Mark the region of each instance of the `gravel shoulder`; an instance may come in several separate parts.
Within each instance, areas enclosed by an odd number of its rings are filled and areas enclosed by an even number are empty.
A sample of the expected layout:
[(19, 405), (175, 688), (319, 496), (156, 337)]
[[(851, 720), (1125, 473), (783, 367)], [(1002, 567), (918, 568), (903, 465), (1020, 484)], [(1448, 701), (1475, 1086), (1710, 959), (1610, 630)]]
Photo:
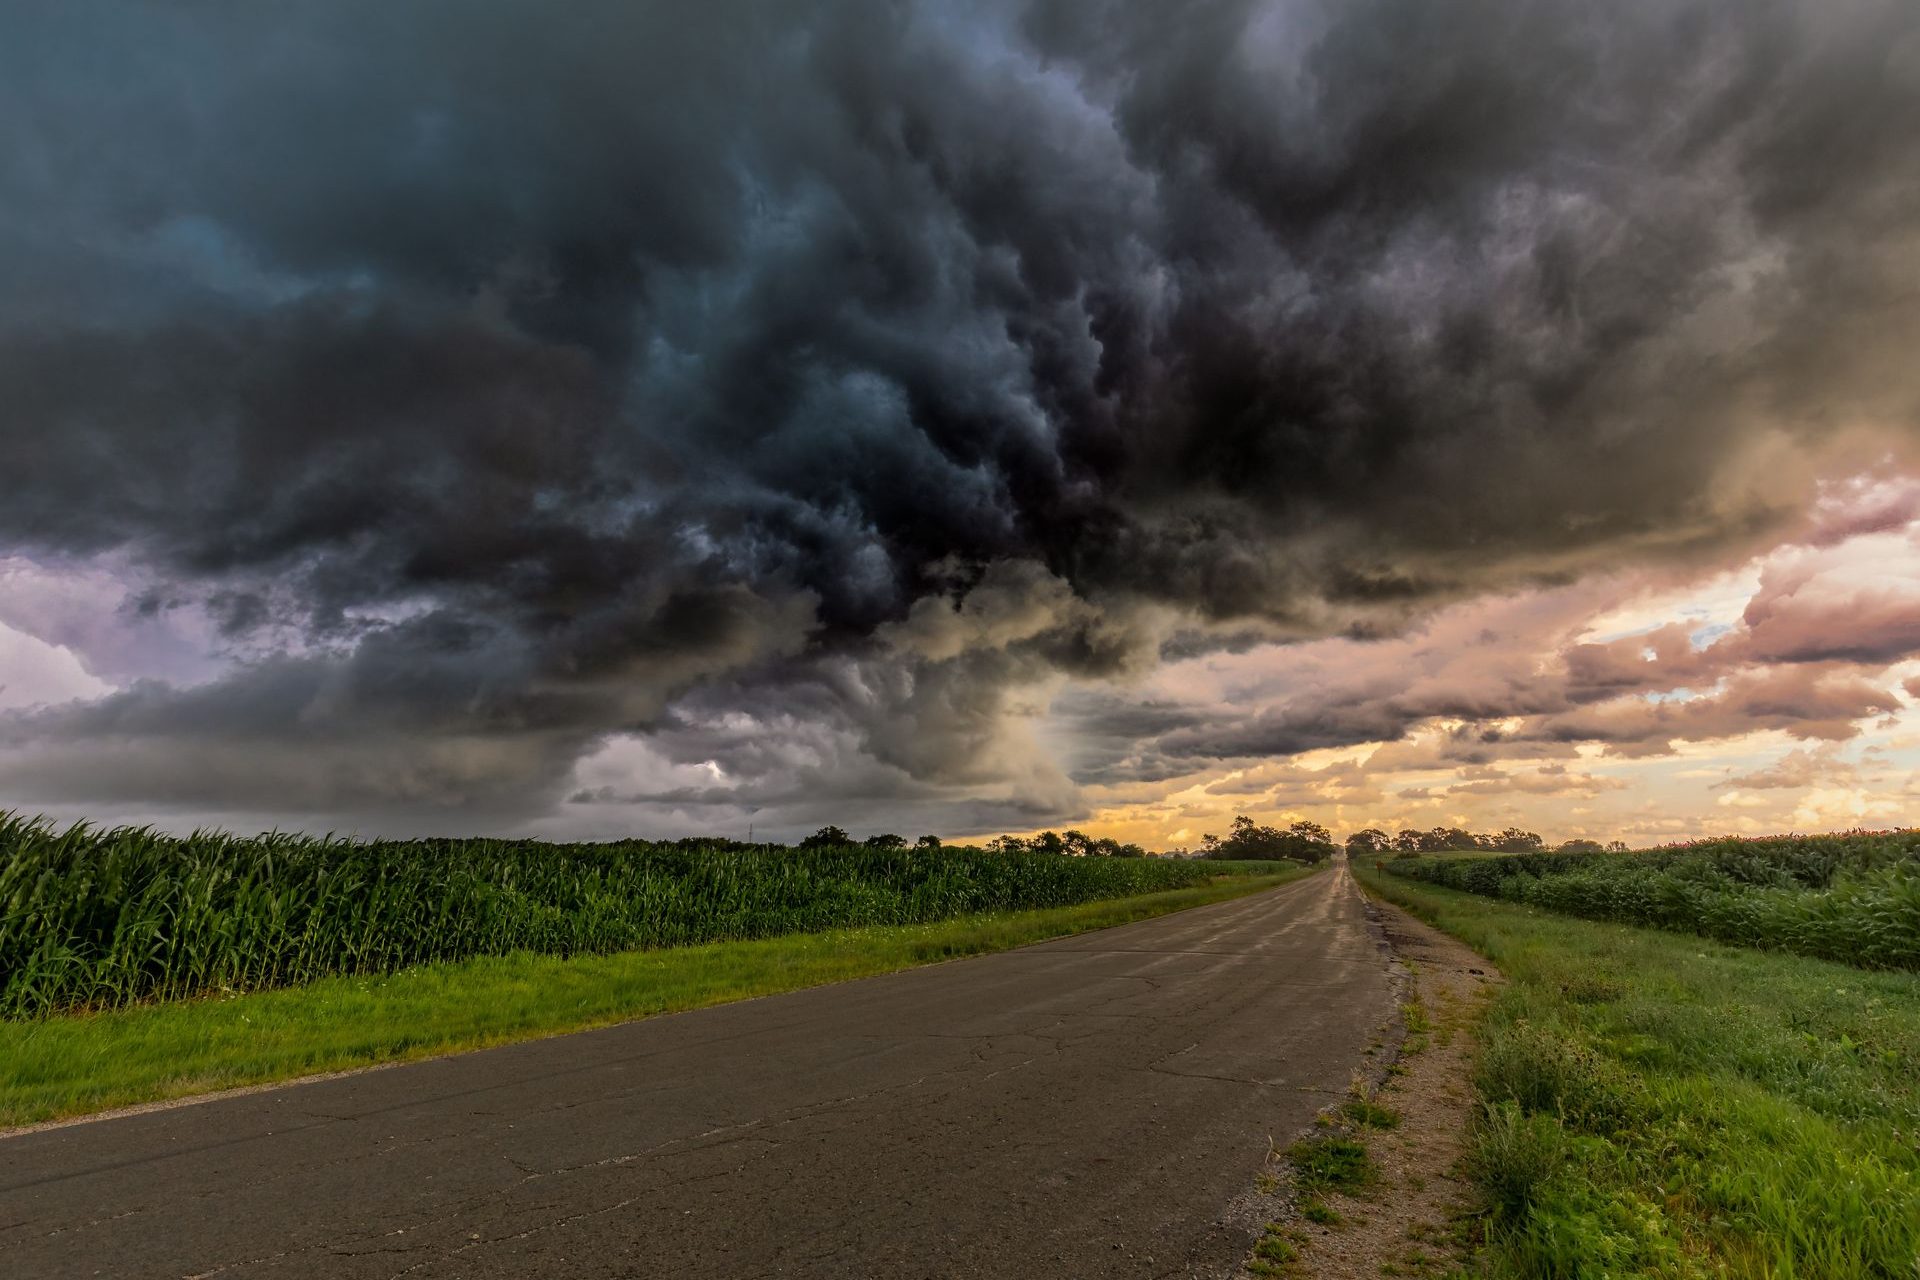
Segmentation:
[[(1399, 985), (1400, 1017), (1370, 1055), (1378, 1065), (1353, 1075), (1347, 1098), (1323, 1111), (1317, 1133), (1354, 1139), (1366, 1148), (1372, 1173), (1365, 1185), (1314, 1192), (1301, 1189), (1283, 1154), (1276, 1150), (1275, 1171), (1294, 1183), (1286, 1209), (1277, 1213), (1267, 1234), (1280, 1242), (1249, 1258), (1243, 1277), (1307, 1276), (1338, 1280), (1395, 1276), (1426, 1277), (1448, 1275), (1465, 1257), (1459, 1219), (1473, 1207), (1474, 1191), (1460, 1169), (1472, 1117), (1474, 1028), (1503, 978), (1486, 959), (1455, 939), (1378, 900), (1368, 900), (1367, 910), (1394, 958)], [(1369, 1114), (1361, 1102), (1383, 1110), (1371, 1126), (1355, 1118)], [(1392, 1117), (1391, 1128), (1377, 1122)]]

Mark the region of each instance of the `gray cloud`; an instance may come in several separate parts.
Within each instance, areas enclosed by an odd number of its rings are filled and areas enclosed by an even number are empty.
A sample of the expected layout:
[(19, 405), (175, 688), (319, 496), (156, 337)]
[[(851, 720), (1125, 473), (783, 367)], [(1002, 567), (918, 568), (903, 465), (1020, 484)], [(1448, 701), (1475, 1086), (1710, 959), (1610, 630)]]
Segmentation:
[[(1756, 450), (1812, 449), (1844, 423), (1911, 432), (1920, 390), (1911, 359), (1920, 93), (1920, 15), (1899, 0), (1672, 4), (1314, 3), (867, 5), (408, 4), (251, 8), (74, 2), (0, 17), (0, 379), (3, 549), (49, 559), (110, 556), (213, 619), (248, 660), (209, 686), (149, 687), (7, 723), (6, 799), (91, 798), (368, 814), (476, 809), (533, 818), (569, 792), (573, 764), (611, 737), (638, 732), (694, 752), (698, 724), (752, 712), (841, 734), (843, 768), (799, 774), (818, 796), (919, 795), (981, 815), (1078, 806), (1069, 778), (1022, 745), (1032, 697), (1060, 673), (1103, 678), (1234, 637), (1389, 633), (1440, 602), (1634, 560), (1699, 561), (1753, 544), (1805, 505), (1805, 469), (1753, 466)], [(1294, 710), (1219, 735), (1165, 723), (1160, 762), (1125, 751), (1117, 722), (1069, 768), (1154, 770), (1186, 753), (1262, 754), (1396, 735), (1413, 716), (1484, 711), (1431, 703)], [(752, 743), (722, 741), (713, 756), (750, 761)]]

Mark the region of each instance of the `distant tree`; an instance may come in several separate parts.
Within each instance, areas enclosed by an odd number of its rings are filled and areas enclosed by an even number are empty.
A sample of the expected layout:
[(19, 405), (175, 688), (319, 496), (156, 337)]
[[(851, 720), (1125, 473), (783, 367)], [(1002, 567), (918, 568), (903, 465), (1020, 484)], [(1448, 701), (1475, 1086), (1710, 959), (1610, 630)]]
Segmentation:
[(1097, 853), (1096, 846), (1098, 842), (1081, 831), (1070, 829), (1060, 835), (1065, 852), (1073, 856), (1091, 856)]
[(942, 840), (934, 835), (929, 834), (920, 836), (915, 842), (915, 847), (924, 850), (936, 850), (942, 847)]
[(1113, 844), (1112, 848), (1107, 852), (1107, 856), (1122, 858), (1143, 858), (1148, 856), (1147, 851), (1140, 845), (1133, 843), (1124, 843), (1102, 840), (1101, 844)]
[(1515, 828), (1507, 828), (1492, 836), (1480, 838), (1481, 846), (1504, 852), (1534, 852), (1544, 848), (1544, 840), (1536, 833), (1524, 831)]
[(1219, 846), (1216, 856), (1231, 859), (1260, 859), (1275, 855), (1283, 839), (1282, 834), (1275, 828), (1261, 826), (1245, 815), (1237, 815), (1232, 822), (1229, 836)]
[(1605, 851), (1609, 853), (1624, 853), (1629, 852), (1629, 846), (1623, 841), (1616, 839), (1608, 842), (1605, 846)]
[(1558, 845), (1555, 851), (1561, 853), (1569, 853), (1586, 854), (1603, 852), (1604, 846), (1599, 842), (1591, 839), (1571, 838)]
[(856, 843), (846, 831), (836, 826), (828, 825), (800, 841), (798, 847), (805, 849), (810, 848), (848, 846)]
[(1481, 849), (1488, 847), (1483, 838), (1463, 829), (1439, 826), (1425, 831), (1403, 830), (1394, 838), (1393, 849), (1405, 853), (1427, 853)]
[(1317, 823), (1305, 820), (1293, 822), (1287, 829), (1289, 833), (1299, 839), (1312, 844), (1331, 846), (1333, 842), (1331, 832), (1325, 827)]
[(1376, 828), (1365, 828), (1350, 834), (1345, 843), (1346, 850), (1351, 856), (1362, 857), (1378, 854), (1394, 847), (1394, 840), (1385, 832)]
[(1028, 850), (1028, 843), (1017, 836), (1003, 835), (988, 841), (986, 847), (991, 851), (1007, 854), (1020, 853)]
[(893, 833), (878, 833), (866, 839), (863, 844), (868, 848), (884, 850), (892, 850), (905, 848), (908, 843), (904, 837)]
[(1051, 854), (1064, 854), (1067, 850), (1067, 845), (1061, 835), (1050, 830), (1046, 830), (1039, 833), (1030, 839), (1027, 846), (1030, 851)]
[(1296, 822), (1285, 830), (1256, 824), (1251, 818), (1241, 815), (1234, 819), (1230, 835), (1224, 841), (1210, 834), (1202, 836), (1204, 857), (1219, 859), (1283, 859), (1311, 863), (1320, 861), (1331, 855), (1335, 848), (1331, 836), (1323, 826), (1307, 821)]

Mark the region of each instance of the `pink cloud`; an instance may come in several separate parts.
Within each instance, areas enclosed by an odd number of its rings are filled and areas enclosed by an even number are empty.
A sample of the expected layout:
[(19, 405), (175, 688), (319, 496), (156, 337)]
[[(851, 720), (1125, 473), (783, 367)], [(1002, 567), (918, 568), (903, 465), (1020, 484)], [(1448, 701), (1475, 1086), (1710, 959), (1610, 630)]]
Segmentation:
[(1566, 671), (1566, 694), (1571, 701), (1585, 703), (1632, 693), (1674, 690), (1713, 682), (1724, 668), (1724, 660), (1710, 650), (1697, 650), (1691, 642), (1691, 626), (1676, 621), (1646, 633), (1603, 643), (1580, 643), (1565, 649), (1560, 656)]
[(1858, 721), (1898, 710), (1900, 704), (1891, 693), (1846, 671), (1800, 666), (1749, 670), (1727, 678), (1724, 687), (1714, 693), (1684, 700), (1651, 702), (1643, 699), (1620, 699), (1607, 704), (1533, 722), (1516, 736), (1552, 741), (1602, 743), (1611, 755), (1633, 756), (1670, 753), (1675, 741), (1709, 741), (1737, 737), (1763, 730), (1781, 731), (1800, 739), (1840, 741), (1858, 734)]
[(1764, 664), (1841, 661), (1884, 666), (1920, 652), (1920, 590), (1862, 587), (1850, 590), (1823, 577), (1816, 566), (1797, 566), (1792, 569), (1764, 573), (1761, 588), (1744, 613), (1745, 634), (1729, 642), (1733, 656)]
[(1920, 519), (1920, 477), (1879, 474), (1820, 484), (1818, 496), (1809, 512), (1806, 530), (1800, 541), (1812, 547), (1832, 547), (1864, 535), (1901, 531)]
[[(1333, 639), (1176, 663), (1149, 685), (1158, 705), (1179, 707), (1181, 718), (1130, 759), (1156, 761), (1149, 772), (1164, 777), (1206, 768), (1208, 762), (1289, 756), (1316, 749), (1386, 743), (1370, 762), (1374, 771), (1458, 768), (1572, 754), (1582, 744), (1598, 744), (1613, 756), (1664, 756), (1680, 742), (1712, 742), (1772, 730), (1806, 741), (1837, 742), (1856, 736), (1863, 721), (1897, 713), (1904, 704), (1888, 689), (1887, 667), (1920, 653), (1920, 546), (1885, 529), (1905, 518), (1920, 483), (1882, 481), (1828, 497), (1821, 527), (1838, 540), (1812, 551), (1803, 543), (1785, 545), (1754, 563), (1747, 602), (1710, 627), (1696, 615), (1603, 641), (1584, 638), (1592, 620), (1630, 605), (1636, 594), (1671, 592), (1658, 578), (1624, 576), (1464, 603), (1442, 611), (1403, 635), (1377, 640)], [(1547, 773), (1516, 785), (1510, 775), (1462, 776), (1460, 790), (1568, 786), (1567, 778)], [(1906, 688), (1920, 698), (1920, 678)]]

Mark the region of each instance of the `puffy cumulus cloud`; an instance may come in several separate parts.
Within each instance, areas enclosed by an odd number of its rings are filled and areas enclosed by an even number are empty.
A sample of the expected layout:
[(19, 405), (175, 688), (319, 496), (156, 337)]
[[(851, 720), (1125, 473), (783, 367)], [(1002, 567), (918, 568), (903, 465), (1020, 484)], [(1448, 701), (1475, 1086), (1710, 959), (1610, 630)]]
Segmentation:
[(1900, 532), (1920, 518), (1920, 479), (1882, 469), (1818, 485), (1816, 500), (1808, 512), (1807, 527), (1797, 540), (1816, 548), (1831, 547), (1863, 535)]
[(1318, 805), (1349, 805), (1377, 803), (1387, 799), (1379, 784), (1379, 776), (1368, 768), (1366, 758), (1348, 753), (1337, 753), (1330, 759), (1307, 758), (1281, 761), (1230, 771), (1225, 777), (1201, 787), (1201, 793), (1264, 808), (1291, 810)]
[[(1328, 636), (1434, 635), (1433, 610), (1635, 564), (1714, 567), (1789, 535), (1823, 546), (1899, 522), (1900, 494), (1818, 492), (1824, 468), (1910, 453), (1920, 384), (1905, 337), (1915, 330), (1920, 14), (1902, 0), (1428, 6), (1415, 0), (1210, 0), (1175, 13), (1148, 2), (744, 3), (704, 12), (614, 2), (341, 4), (220, 14), (166, 4), (74, 0), (0, 16), (0, 386), (6, 387), (0, 553), (123, 578), (135, 604), (85, 628), (72, 653), (119, 690), (93, 706), (9, 718), (0, 787), (17, 804), (66, 797), (356, 814), (390, 826), (474, 808), (533, 823), (573, 794), (639, 794), (579, 773), (636, 736), (666, 757), (743, 714), (840, 763), (791, 774), (816, 797), (864, 798), (884, 781), (961, 826), (1014, 809), (1080, 814), (1085, 779), (1396, 738), (1433, 718), (1563, 718), (1696, 674), (1678, 636), (1561, 658), (1545, 673), (1508, 638), (1359, 665)], [(1327, 685), (1212, 724), (1160, 700), (1128, 742), (1127, 711), (1079, 688), (1280, 639), (1305, 642), (1277, 669)], [(1898, 647), (1904, 621), (1891, 615), (1847, 652), (1809, 649), (1799, 587), (1749, 624), (1750, 661), (1851, 662)], [(169, 618), (204, 625), (215, 668), (128, 659), (130, 634)], [(1810, 672), (1796, 697), (1826, 726), (1872, 700), (1839, 674)], [(753, 744), (729, 739), (711, 755), (731, 779)], [(1594, 711), (1611, 742), (1628, 744), (1632, 716)], [(1088, 742), (1061, 748), (1057, 726), (1078, 715)]]
[(1745, 611), (1746, 634), (1740, 655), (1755, 661), (1804, 663), (1834, 661), (1887, 665), (1920, 650), (1920, 600), (1914, 580), (1888, 585), (1859, 586), (1834, 582), (1813, 566), (1803, 563), (1764, 576), (1761, 589)]
[(1588, 703), (1635, 693), (1663, 692), (1713, 682), (1725, 668), (1724, 656), (1693, 644), (1694, 628), (1685, 622), (1674, 622), (1640, 633), (1604, 642), (1584, 642), (1571, 645), (1563, 653), (1567, 679), (1566, 696), (1571, 703)]
[(1852, 781), (1858, 771), (1857, 766), (1841, 757), (1833, 744), (1814, 748), (1801, 748), (1790, 751), (1769, 766), (1733, 776), (1716, 786), (1747, 790), (1799, 789), (1827, 783)]
[[(831, 822), (858, 830), (969, 834), (1019, 829), (1084, 818), (1088, 812), (1076, 787), (1031, 731), (1047, 699), (1021, 696), (1019, 684), (925, 669), (905, 677), (892, 664), (815, 663), (804, 676), (789, 672), (767, 681), (716, 681), (689, 695), (643, 734), (615, 738), (578, 763), (565, 805), (541, 829), (602, 835), (642, 828), (676, 834), (717, 832), (787, 839)], [(882, 687), (898, 678), (910, 681), (911, 690)]]
[(1116, 602), (1097, 608), (1077, 594), (1070, 583), (1033, 561), (997, 561), (972, 574), (951, 565), (945, 567), (953, 582), (952, 595), (924, 595), (913, 604), (902, 621), (884, 624), (875, 633), (884, 648), (911, 661), (939, 665), (981, 654), (1024, 652), (1052, 669), (1080, 676), (1124, 676), (1152, 668), (1175, 628), (1176, 614), (1137, 602)]
[(1566, 679), (1549, 664), (1553, 647), (1575, 635), (1594, 606), (1585, 591), (1566, 589), (1479, 601), (1447, 609), (1392, 638), (1369, 641), (1336, 638), (1195, 660), (1166, 670), (1151, 685), (1155, 692), (1179, 691), (1188, 700), (1191, 723), (1153, 739), (1151, 749), (1195, 767), (1208, 760), (1280, 755), (1399, 739), (1414, 727), (1435, 719), (1474, 723), (1451, 748), (1459, 762), (1476, 763), (1499, 751), (1500, 728), (1478, 722), (1567, 709)]
[(48, 642), (0, 623), (0, 708), (23, 708), (99, 696), (110, 691), (112, 687), (88, 672), (72, 649)]

